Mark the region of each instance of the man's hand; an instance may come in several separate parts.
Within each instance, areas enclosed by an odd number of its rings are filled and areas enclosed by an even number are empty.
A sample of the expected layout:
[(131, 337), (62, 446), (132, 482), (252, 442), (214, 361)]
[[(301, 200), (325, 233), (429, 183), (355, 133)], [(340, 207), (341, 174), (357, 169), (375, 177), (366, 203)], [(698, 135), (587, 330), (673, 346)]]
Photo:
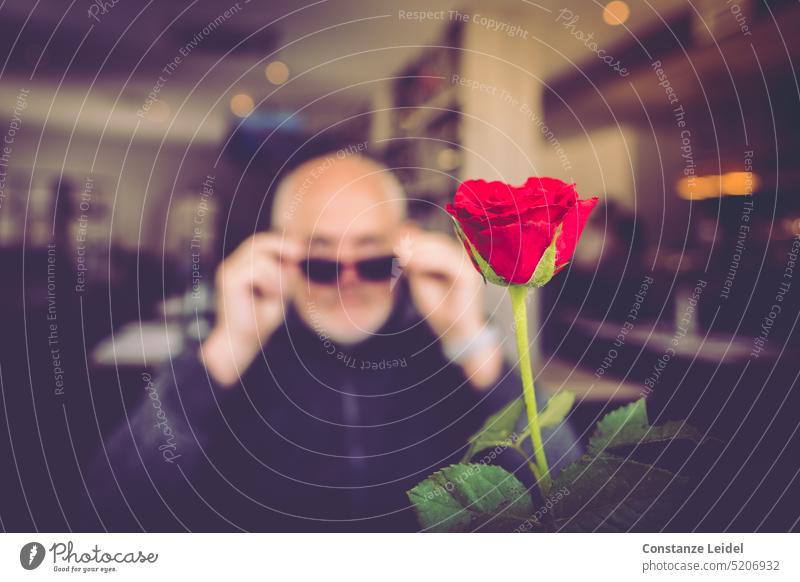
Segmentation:
[(279, 233), (259, 233), (244, 241), (218, 268), (215, 279), (217, 322), (200, 349), (201, 357), (209, 373), (220, 385), (229, 386), (234, 384), (254, 360), (261, 347), (279, 326), (283, 320), (287, 300), (299, 276), (298, 262), (301, 255), (301, 249), (298, 243), (286, 239)]
[[(460, 348), (485, 330), (486, 322), (483, 312), (483, 284), (480, 276), (470, 262), (463, 249), (455, 241), (444, 235), (417, 231), (403, 239), (399, 246), (401, 251), (399, 259), (409, 280), (409, 284), (413, 300), (418, 310), (446, 347)], [(498, 345), (484, 347), (460, 363), (473, 385), (482, 389), (490, 387), (495, 383), (502, 369), (502, 355)]]

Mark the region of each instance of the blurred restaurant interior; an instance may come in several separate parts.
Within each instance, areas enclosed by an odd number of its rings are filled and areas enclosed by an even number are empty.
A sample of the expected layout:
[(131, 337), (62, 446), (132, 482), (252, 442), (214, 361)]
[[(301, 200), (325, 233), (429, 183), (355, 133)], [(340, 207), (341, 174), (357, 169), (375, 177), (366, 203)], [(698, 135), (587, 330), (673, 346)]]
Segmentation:
[[(0, 301), (2, 432), (13, 436), (0, 452), (2, 470), (23, 475), (8, 486), (19, 494), (24, 487), (39, 508), (38, 529), (64, 528), (54, 489), (81, 491), (79, 465), (97, 448), (98, 440), (141, 399), (140, 374), (165, 363), (187, 338), (204, 335), (211, 323), (214, 268), (240, 241), (269, 223), (269, 202), (278, 178), (303, 161), (324, 152), (369, 154), (394, 169), (408, 192), (412, 218), (431, 229), (452, 233), (445, 207), (461, 179), (480, 177), (518, 183), (535, 174), (575, 181), (582, 196), (601, 196), (570, 268), (532, 298), (536, 384), (551, 393), (567, 386), (579, 395), (573, 426), (583, 438), (604, 411), (646, 395), (653, 414), (690, 419), (726, 443), (711, 489), (740, 471), (759, 476), (716, 506), (721, 516), (762, 488), (796, 487), (794, 470), (772, 468), (797, 444), (798, 289), (786, 287), (787, 260), (800, 233), (800, 91), (794, 61), (800, 57), (800, 4), (787, 0), (550, 1), (428, 2), (285, 1), (47, 2), (6, 1), (0, 7), (0, 131), (7, 137), (0, 163)], [(53, 387), (51, 307), (58, 303), (58, 338), (64, 385)], [(510, 326), (511, 313), (500, 289), (489, 289), (487, 309), (499, 326)], [(780, 507), (724, 523), (733, 530), (755, 527), (766, 513), (782, 529)], [(53, 268), (66, 283), (48, 290)], [(779, 294), (781, 317), (768, 316)], [(706, 527), (718, 527), (711, 512)]]

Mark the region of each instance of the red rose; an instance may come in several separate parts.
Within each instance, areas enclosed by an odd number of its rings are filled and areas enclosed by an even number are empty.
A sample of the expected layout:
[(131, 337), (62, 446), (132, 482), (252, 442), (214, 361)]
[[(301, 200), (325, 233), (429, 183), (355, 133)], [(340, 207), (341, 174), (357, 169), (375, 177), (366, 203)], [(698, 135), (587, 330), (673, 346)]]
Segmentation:
[(598, 201), (598, 197), (580, 201), (574, 186), (557, 179), (544, 177), (530, 177), (522, 186), (516, 187), (498, 181), (470, 180), (463, 182), (457, 190), (453, 204), (447, 205), (447, 210), (455, 219), (456, 229), (476, 268), (490, 281), (503, 285), (524, 285), (541, 286), (570, 261), (581, 233), (590, 213)]

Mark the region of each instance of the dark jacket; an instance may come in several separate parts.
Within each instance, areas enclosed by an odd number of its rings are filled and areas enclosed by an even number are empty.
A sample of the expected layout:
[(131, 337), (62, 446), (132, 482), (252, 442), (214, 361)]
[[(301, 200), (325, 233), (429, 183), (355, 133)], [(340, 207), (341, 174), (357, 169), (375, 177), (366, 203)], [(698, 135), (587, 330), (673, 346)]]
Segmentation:
[(372, 531), (399, 531), (419, 529), (404, 492), (434, 471), (460, 459), (467, 439), (486, 416), (520, 393), (516, 372), (507, 367), (495, 389), (479, 393), (468, 383), (460, 367), (445, 359), (438, 339), (414, 309), (406, 286), (398, 286), (394, 310), (384, 327), (356, 347), (338, 346), (321, 331), (308, 328), (291, 309), (282, 327), (266, 343), (260, 355), (236, 387), (226, 390), (215, 385), (198, 359), (196, 344), (183, 351), (147, 388), (147, 399), (105, 444), (93, 472), (98, 508), (109, 530)]

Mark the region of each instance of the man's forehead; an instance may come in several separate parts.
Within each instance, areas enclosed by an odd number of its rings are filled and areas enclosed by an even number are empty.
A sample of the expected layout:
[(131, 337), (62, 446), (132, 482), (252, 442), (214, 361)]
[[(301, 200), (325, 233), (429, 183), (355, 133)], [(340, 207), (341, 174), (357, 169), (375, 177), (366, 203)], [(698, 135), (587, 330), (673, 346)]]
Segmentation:
[(374, 214), (382, 211), (386, 212), (387, 208), (380, 208), (387, 205), (381, 204), (383, 198), (380, 192), (361, 187), (351, 187), (346, 189), (331, 191), (322, 191), (310, 193), (308, 197), (308, 204), (304, 205), (310, 215), (327, 215), (346, 214), (351, 220), (368, 213)]
[[(405, 198), (402, 190), (384, 168), (374, 162), (357, 157), (328, 162), (321, 166), (319, 160), (309, 162), (300, 167), (292, 179), (284, 182), (286, 188), (279, 188), (279, 196), (273, 209), (278, 211), (278, 223), (288, 227), (288, 222), (293, 222), (295, 230), (306, 231), (321, 222), (343, 222), (351, 223), (361, 219), (381, 229), (389, 228), (394, 224), (402, 222), (405, 215)], [(325, 169), (317, 171), (317, 167)]]
[(363, 245), (383, 242), (391, 238), (392, 233), (401, 221), (394, 205), (378, 192), (362, 189), (353, 189), (330, 195), (320, 192), (309, 194), (293, 217), (285, 224), (286, 230), (313, 243), (322, 244), (342, 244)]
[(351, 233), (347, 233), (343, 236), (333, 233), (327, 234), (317, 232), (308, 237), (305, 242), (311, 247), (338, 247), (342, 245), (351, 245), (355, 248), (377, 246), (382, 246), (392, 242), (392, 239), (386, 231), (377, 233), (365, 233), (361, 234)]

